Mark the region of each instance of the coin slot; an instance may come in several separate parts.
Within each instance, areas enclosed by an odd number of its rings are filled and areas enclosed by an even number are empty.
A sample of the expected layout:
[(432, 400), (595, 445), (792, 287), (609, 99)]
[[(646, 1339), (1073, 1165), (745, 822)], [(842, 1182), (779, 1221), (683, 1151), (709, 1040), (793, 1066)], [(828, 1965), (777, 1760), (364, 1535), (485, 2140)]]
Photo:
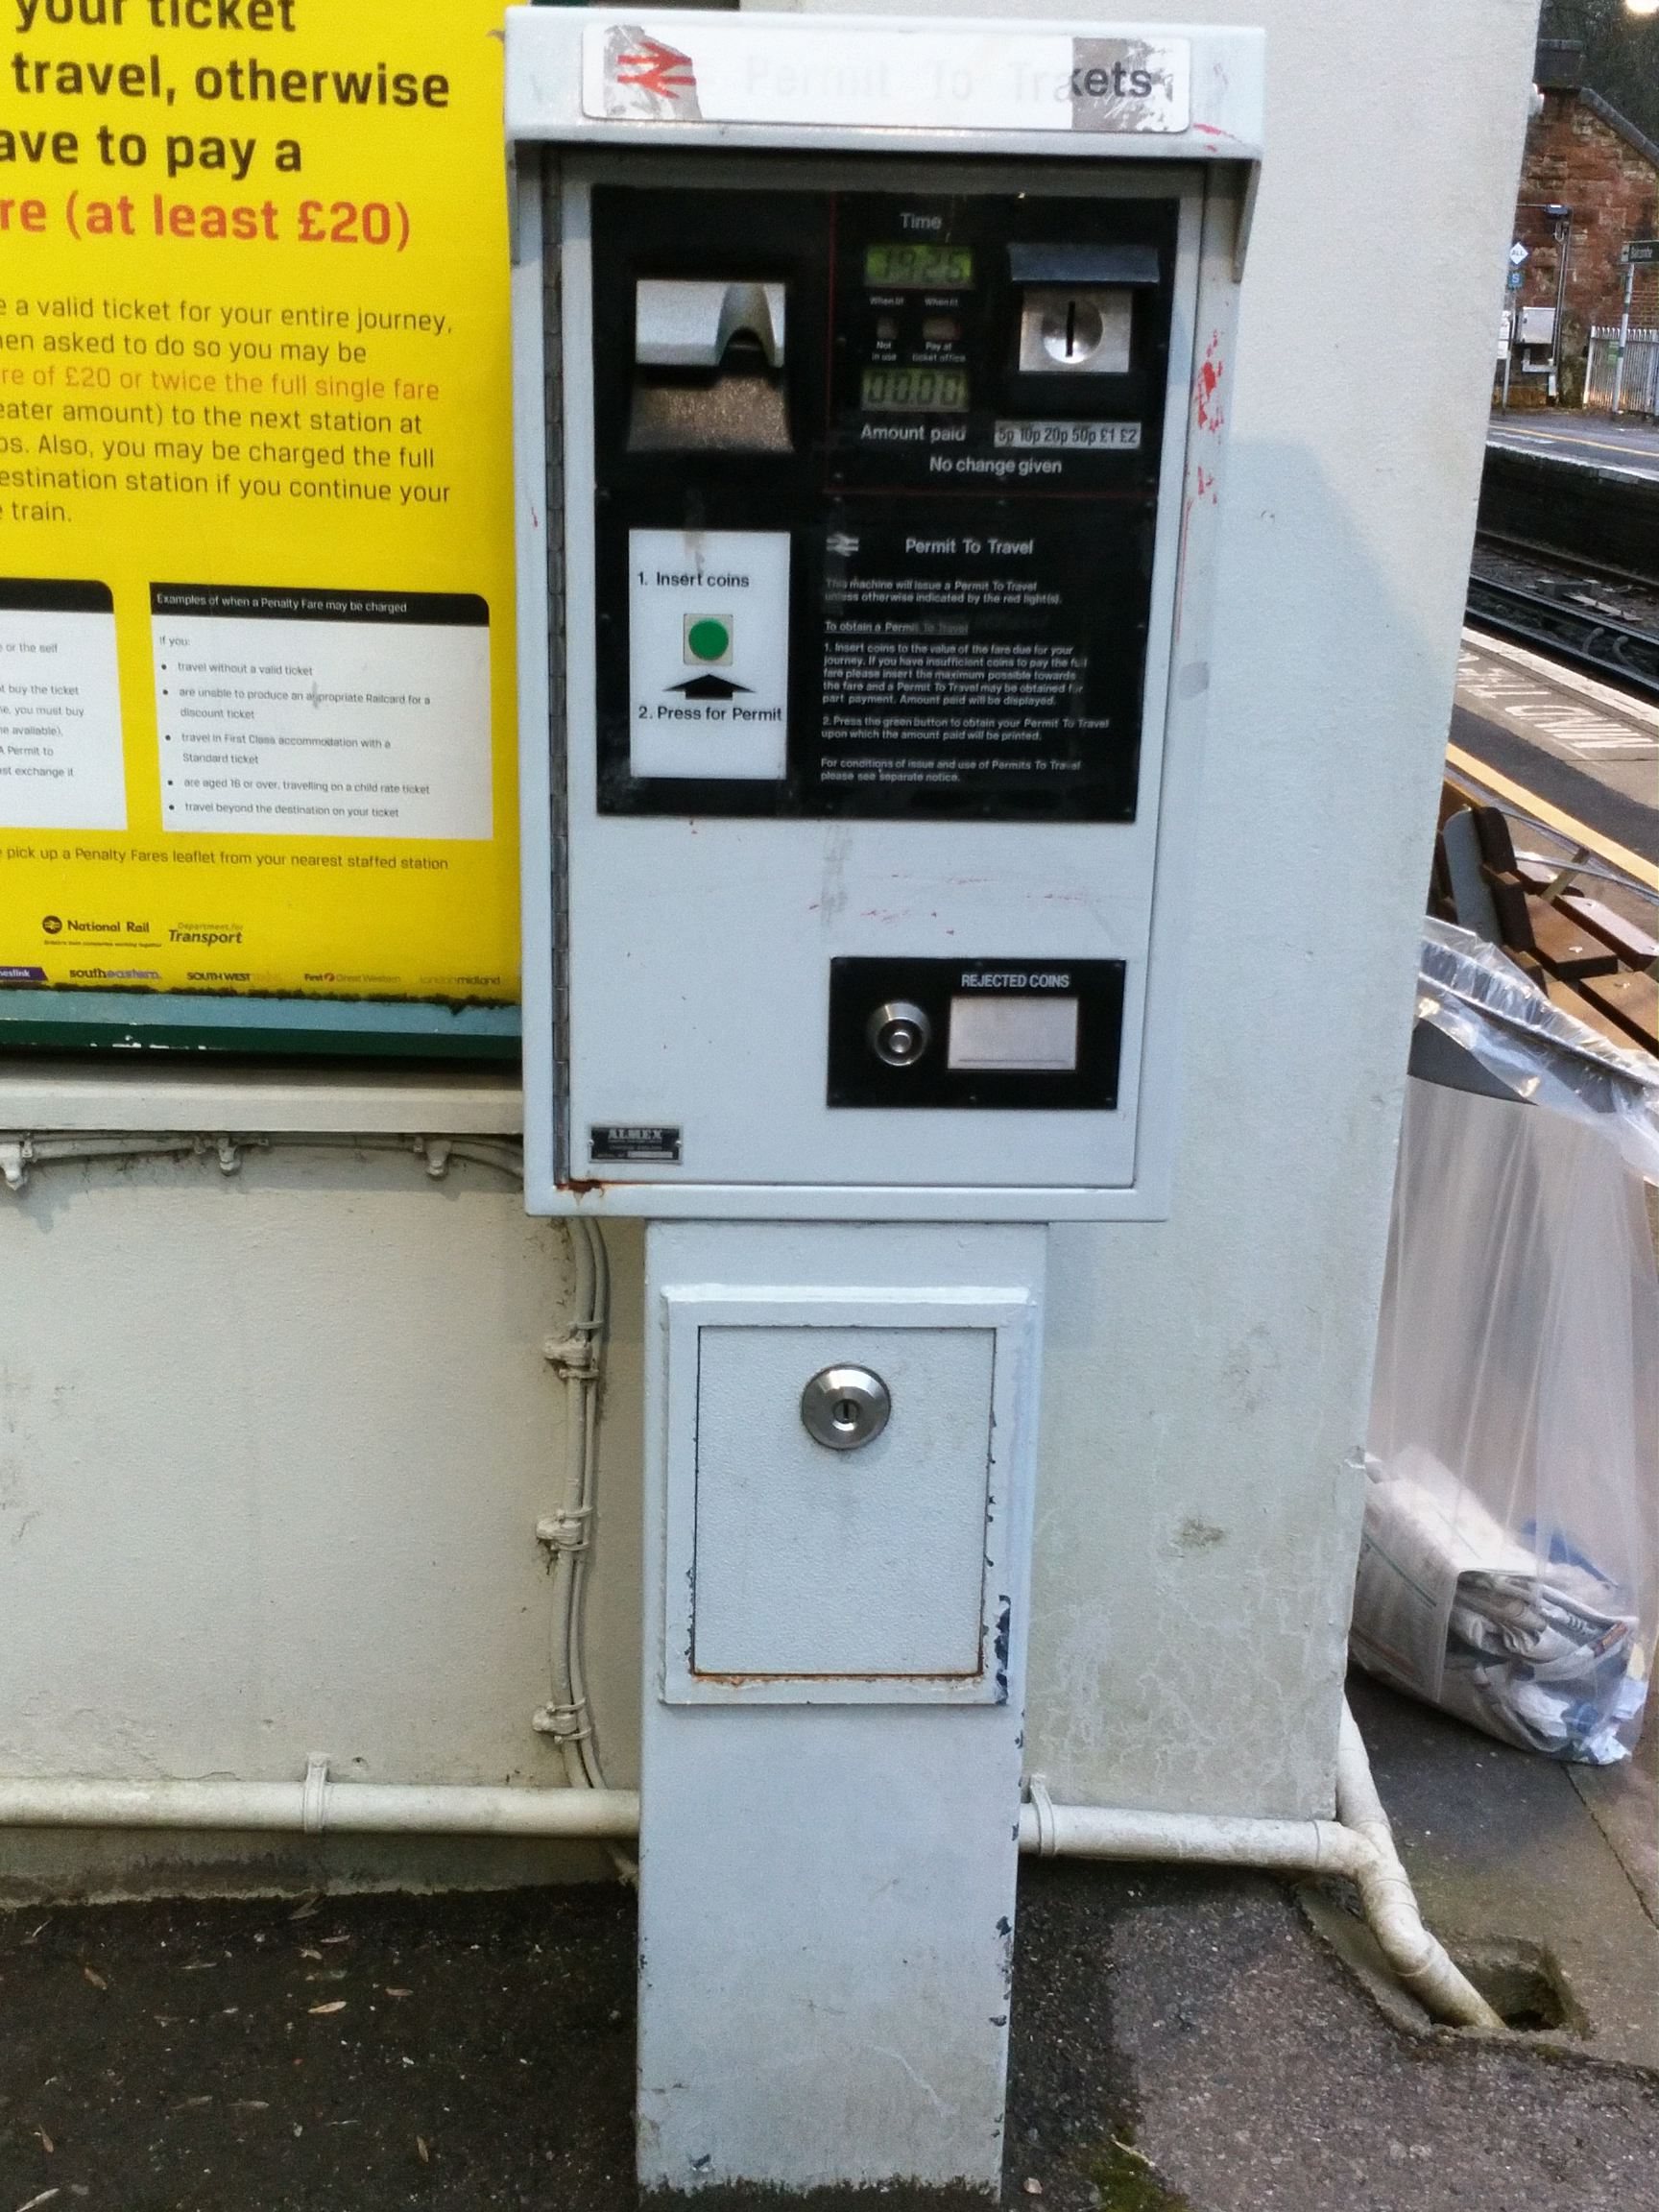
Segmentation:
[(1071, 286), (1028, 286), (1023, 293), (1020, 325), (1019, 368), (1023, 373), (1124, 374), (1130, 370), (1133, 311), (1132, 295), (1126, 288), (1086, 288)]

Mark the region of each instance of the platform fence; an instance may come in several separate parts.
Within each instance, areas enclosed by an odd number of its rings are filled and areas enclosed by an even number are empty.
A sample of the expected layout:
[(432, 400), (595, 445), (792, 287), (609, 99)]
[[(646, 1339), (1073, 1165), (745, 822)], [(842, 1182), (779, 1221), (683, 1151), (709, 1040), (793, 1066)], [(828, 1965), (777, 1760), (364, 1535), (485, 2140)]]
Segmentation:
[(1611, 410), (1617, 401), (1623, 413), (1652, 418), (1659, 415), (1659, 328), (1632, 326), (1627, 335), (1622, 387), (1619, 376), (1619, 326), (1594, 326), (1590, 334), (1583, 400), (1585, 408)]

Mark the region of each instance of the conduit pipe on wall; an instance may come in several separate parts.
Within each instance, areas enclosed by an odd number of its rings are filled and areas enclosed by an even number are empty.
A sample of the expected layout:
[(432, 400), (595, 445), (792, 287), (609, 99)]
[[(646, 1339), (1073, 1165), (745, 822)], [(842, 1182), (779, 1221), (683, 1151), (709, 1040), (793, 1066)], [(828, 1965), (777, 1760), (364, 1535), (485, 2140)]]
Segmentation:
[(553, 1575), (551, 1649), (552, 1699), (535, 1715), (535, 1726), (557, 1743), (571, 1787), (604, 1790), (583, 1667), (583, 1606), (586, 1568), (592, 1536), (600, 1390), (604, 1342), (609, 1317), (609, 1259), (602, 1235), (594, 1225), (579, 1217), (567, 1223), (576, 1273), (574, 1312), (567, 1335), (547, 1343), (545, 1353), (566, 1386), (565, 1494), (559, 1510), (538, 1522), (536, 1535), (550, 1552)]
[(314, 1764), (303, 1782), (173, 1781), (125, 1782), (54, 1780), (0, 1782), (0, 1827), (429, 1835), (502, 1836), (628, 1840), (638, 1832), (638, 1800), (637, 1792), (580, 1789), (393, 1785), (329, 1782)]
[[(1336, 1822), (1136, 1812), (1055, 1804), (1040, 1777), (1033, 1777), (1021, 1821), (1020, 1848), (1030, 1855), (1229, 1865), (1351, 1878), (1378, 1944), (1401, 1980), (1438, 2020), (1499, 2031), (1503, 2023), (1426, 1928), (1375, 1788), (1358, 1728), (1344, 1705), (1338, 1752)], [(559, 1790), (330, 1783), (325, 1762), (314, 1759), (302, 1783), (0, 1781), (0, 1827), (152, 1828), (342, 1833), (459, 1834), (623, 1840), (637, 1835), (637, 1793), (588, 1786)]]
[(422, 1159), (429, 1178), (441, 1181), (452, 1160), (461, 1159), (493, 1167), (521, 1183), (523, 1176), (521, 1148), (508, 1142), (436, 1136), (393, 1136), (379, 1133), (341, 1134), (296, 1131), (268, 1133), (214, 1132), (175, 1133), (58, 1132), (42, 1134), (12, 1132), (0, 1136), (0, 1182), (15, 1193), (26, 1188), (32, 1168), (58, 1164), (146, 1156), (213, 1158), (225, 1175), (236, 1173), (246, 1150), (267, 1151), (278, 1146), (365, 1152), (390, 1152)]
[(1367, 1924), (1395, 1975), (1435, 2019), (1457, 2025), (1502, 2031), (1503, 2022), (1426, 1927), (1374, 1783), (1362, 1738), (1345, 1700), (1338, 1734), (1335, 1821), (1153, 1814), (1055, 1805), (1039, 1776), (1033, 1778), (1022, 1816), (1021, 1848), (1040, 1855), (1246, 1866), (1270, 1871), (1346, 1876), (1356, 1885)]

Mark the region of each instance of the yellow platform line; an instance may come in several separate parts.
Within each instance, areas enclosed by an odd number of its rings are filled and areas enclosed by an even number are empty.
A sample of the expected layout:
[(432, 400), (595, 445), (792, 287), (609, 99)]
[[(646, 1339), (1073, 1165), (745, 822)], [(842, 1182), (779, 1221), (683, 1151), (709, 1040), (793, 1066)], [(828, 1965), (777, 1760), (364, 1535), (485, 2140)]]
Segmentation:
[(1527, 787), (1497, 772), (1477, 757), (1455, 745), (1448, 745), (1447, 761), (1453, 772), (1477, 781), (1496, 797), (1544, 828), (1659, 893), (1659, 866), (1557, 808)]

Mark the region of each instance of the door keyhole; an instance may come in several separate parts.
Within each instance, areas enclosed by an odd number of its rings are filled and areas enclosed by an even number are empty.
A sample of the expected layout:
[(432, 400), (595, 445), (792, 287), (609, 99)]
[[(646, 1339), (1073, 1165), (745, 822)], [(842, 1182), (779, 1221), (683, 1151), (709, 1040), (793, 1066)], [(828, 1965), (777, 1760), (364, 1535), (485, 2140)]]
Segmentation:
[(892, 1405), (885, 1382), (870, 1369), (851, 1364), (826, 1367), (808, 1381), (802, 1393), (800, 1411), (803, 1424), (816, 1442), (835, 1452), (853, 1451), (870, 1442), (884, 1430)]

